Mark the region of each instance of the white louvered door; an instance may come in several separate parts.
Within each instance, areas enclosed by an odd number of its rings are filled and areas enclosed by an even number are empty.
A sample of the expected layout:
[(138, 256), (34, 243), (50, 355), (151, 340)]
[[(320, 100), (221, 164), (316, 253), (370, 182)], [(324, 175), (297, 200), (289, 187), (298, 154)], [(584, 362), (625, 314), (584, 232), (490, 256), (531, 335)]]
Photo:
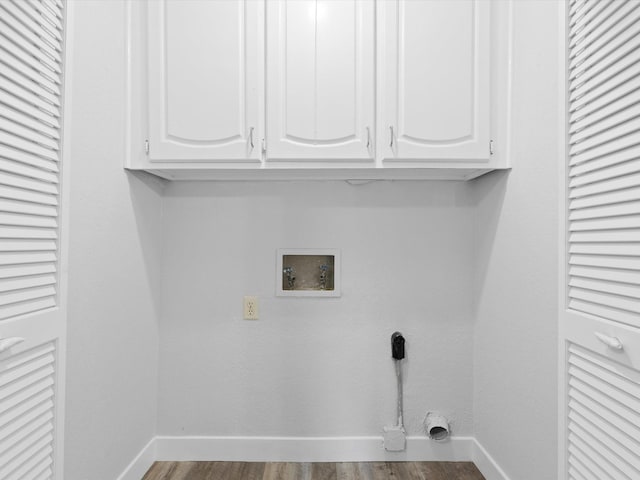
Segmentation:
[(640, 478), (640, 2), (616, 0), (570, 0), (563, 6), (566, 58), (567, 140), (563, 214), (565, 218), (562, 304), (560, 314), (560, 429), (561, 453), (559, 478), (566, 480), (631, 480)]
[(64, 218), (62, 204), (62, 141), (63, 65), (66, 9), (61, 0), (0, 0), (0, 478), (4, 480), (62, 479), (62, 456), (65, 331), (66, 313), (64, 294), (66, 271), (62, 241), (66, 230), (61, 223)]

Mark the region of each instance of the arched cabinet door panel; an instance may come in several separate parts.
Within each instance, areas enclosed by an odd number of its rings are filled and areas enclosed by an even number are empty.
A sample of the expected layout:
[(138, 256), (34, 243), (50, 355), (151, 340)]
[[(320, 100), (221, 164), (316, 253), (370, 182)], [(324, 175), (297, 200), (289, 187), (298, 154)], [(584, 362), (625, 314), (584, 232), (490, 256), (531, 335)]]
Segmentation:
[(431, 1), (389, 0), (379, 3), (381, 64), (379, 133), (381, 154), (385, 160), (489, 160), (490, 94), (490, 3), (481, 0)]
[(375, 6), (372, 0), (275, 0), (267, 2), (267, 160), (284, 161), (290, 160), (373, 161), (375, 61)]
[(148, 3), (149, 160), (154, 161), (260, 161), (260, 139), (263, 134), (261, 80), (264, 74), (263, 61), (263, 3), (255, 1), (220, 0), (157, 0)]

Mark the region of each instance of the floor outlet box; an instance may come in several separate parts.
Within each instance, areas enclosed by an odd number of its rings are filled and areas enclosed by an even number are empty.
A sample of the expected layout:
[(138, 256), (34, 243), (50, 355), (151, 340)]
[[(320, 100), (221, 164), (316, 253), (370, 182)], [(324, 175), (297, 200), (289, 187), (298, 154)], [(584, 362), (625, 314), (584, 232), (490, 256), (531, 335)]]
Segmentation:
[(384, 427), (384, 446), (385, 450), (390, 451), (401, 451), (405, 450), (406, 444), (406, 434), (404, 428), (401, 426), (392, 426), (390, 427)]

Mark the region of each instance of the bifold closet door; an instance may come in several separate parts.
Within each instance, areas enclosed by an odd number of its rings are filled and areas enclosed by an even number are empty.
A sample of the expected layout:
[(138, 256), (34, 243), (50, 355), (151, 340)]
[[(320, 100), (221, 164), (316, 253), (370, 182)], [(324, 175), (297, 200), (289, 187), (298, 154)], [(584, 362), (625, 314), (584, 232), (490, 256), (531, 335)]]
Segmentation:
[(64, 408), (64, 384), (66, 324), (66, 251), (60, 244), (66, 233), (66, 218), (62, 203), (67, 201), (63, 188), (62, 142), (65, 40), (68, 10), (61, 0), (0, 0), (0, 477), (4, 480), (41, 479), (62, 479)]
[(563, 277), (566, 281), (561, 292), (564, 304), (560, 312), (561, 330), (561, 445), (560, 478), (575, 480), (616, 480), (640, 478), (640, 314), (640, 2), (621, 1), (571, 0), (564, 4), (567, 101), (567, 139), (564, 197), (565, 213)]

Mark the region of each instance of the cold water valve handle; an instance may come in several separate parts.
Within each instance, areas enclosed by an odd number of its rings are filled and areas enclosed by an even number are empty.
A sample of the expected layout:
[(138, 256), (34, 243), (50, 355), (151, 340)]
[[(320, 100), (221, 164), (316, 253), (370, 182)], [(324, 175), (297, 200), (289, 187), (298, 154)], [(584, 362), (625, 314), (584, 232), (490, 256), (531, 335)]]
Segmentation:
[(400, 332), (394, 332), (391, 337), (392, 357), (396, 360), (402, 360), (405, 356), (405, 339)]

